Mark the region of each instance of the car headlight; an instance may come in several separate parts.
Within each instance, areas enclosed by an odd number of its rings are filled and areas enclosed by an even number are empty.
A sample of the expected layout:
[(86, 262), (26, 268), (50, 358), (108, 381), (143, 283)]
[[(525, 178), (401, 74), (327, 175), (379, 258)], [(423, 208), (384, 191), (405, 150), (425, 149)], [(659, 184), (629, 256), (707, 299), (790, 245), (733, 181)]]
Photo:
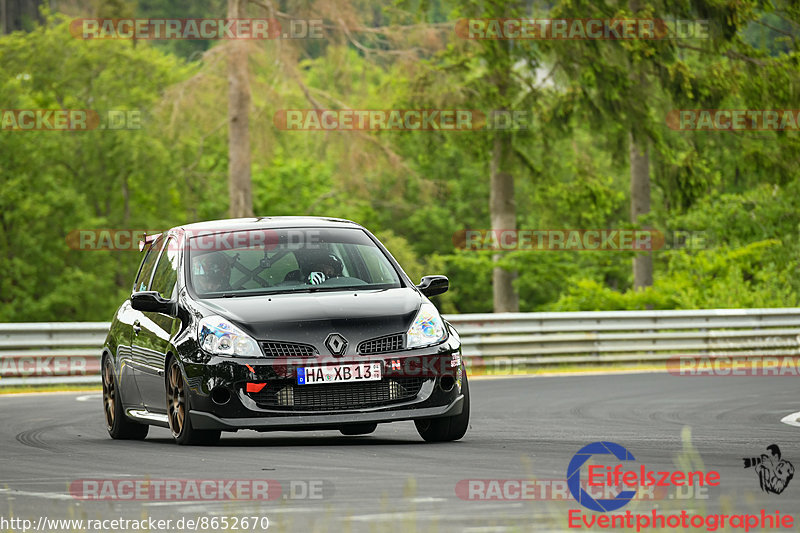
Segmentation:
[(434, 305), (430, 303), (424, 303), (421, 307), (410, 328), (406, 334), (406, 348), (416, 348), (440, 343), (446, 338), (447, 334), (445, 326), (442, 319)]
[(256, 341), (237, 327), (225, 319), (219, 316), (210, 316), (198, 321), (198, 340), (202, 349), (211, 354), (220, 355), (254, 357), (264, 356)]

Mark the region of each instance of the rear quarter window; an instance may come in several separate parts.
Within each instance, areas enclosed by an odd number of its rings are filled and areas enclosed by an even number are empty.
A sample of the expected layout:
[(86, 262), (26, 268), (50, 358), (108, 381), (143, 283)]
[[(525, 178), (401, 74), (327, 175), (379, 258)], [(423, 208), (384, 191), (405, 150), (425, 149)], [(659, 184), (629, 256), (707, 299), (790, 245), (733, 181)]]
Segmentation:
[(156, 267), (149, 290), (157, 291), (163, 298), (171, 299), (177, 281), (178, 257), (179, 257), (176, 238), (171, 238), (166, 241), (166, 244)]
[(133, 287), (133, 292), (149, 291), (150, 281), (163, 241), (161, 238), (158, 238), (152, 242), (146, 250), (146, 254), (141, 265)]

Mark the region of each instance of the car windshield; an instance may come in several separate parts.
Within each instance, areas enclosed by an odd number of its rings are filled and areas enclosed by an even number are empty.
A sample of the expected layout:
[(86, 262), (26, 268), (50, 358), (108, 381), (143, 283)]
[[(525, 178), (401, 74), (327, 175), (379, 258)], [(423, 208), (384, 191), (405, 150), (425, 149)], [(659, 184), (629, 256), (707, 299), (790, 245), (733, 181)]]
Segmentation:
[(296, 292), (339, 291), (384, 289), (401, 287), (398, 274), (384, 254), (363, 230), (358, 229), (330, 228), (290, 228), (207, 233), (189, 237), (188, 258), (190, 285), (200, 298), (234, 297)]

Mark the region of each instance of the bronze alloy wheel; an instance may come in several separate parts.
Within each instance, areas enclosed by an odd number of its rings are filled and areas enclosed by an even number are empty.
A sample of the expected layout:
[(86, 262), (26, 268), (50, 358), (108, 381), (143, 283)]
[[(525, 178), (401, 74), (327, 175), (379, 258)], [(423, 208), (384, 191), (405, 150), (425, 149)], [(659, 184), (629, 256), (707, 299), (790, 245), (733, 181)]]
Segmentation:
[(185, 389), (183, 377), (179, 365), (174, 361), (170, 367), (167, 385), (167, 392), (168, 414), (170, 427), (174, 436), (180, 435), (183, 429), (185, 418)]
[(116, 391), (113, 373), (112, 365), (109, 359), (105, 359), (102, 379), (103, 401), (106, 423), (108, 429), (112, 428), (114, 424), (115, 413)]
[(124, 412), (124, 403), (119, 385), (114, 370), (114, 364), (111, 356), (105, 356), (102, 363), (102, 370), (101, 374), (103, 407), (107, 431), (112, 438), (117, 439), (142, 440), (147, 436), (149, 429), (148, 425), (138, 423), (129, 419)]
[(190, 406), (190, 398), (178, 359), (172, 358), (168, 367), (166, 383), (166, 396), (169, 425), (176, 442), (183, 445), (188, 444), (212, 445), (219, 441), (221, 430), (201, 430), (195, 429), (189, 416)]

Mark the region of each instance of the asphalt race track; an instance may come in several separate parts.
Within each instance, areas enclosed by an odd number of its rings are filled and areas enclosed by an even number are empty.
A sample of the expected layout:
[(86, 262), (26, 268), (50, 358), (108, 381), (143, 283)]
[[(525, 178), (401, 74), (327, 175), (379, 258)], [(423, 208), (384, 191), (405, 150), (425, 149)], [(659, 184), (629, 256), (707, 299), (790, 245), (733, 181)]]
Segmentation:
[[(587, 517), (598, 516), (551, 487), (563, 485), (569, 460), (580, 448), (594, 441), (610, 441), (622, 445), (650, 470), (718, 470), (721, 484), (691, 495), (671, 487), (646, 500), (634, 501), (619, 511), (650, 513), (655, 509), (667, 514), (686, 510), (697, 514), (781, 512), (800, 519), (800, 472), (781, 495), (762, 492), (754, 468), (744, 469), (742, 457), (760, 457), (771, 443), (779, 444), (784, 458), (800, 467), (800, 428), (781, 423), (781, 418), (800, 410), (800, 386), (790, 377), (679, 377), (666, 374), (622, 374), (610, 375), (472, 380), (472, 426), (462, 442), (425, 445), (410, 422), (382, 425), (370, 436), (345, 437), (334, 431), (303, 433), (226, 433), (217, 447), (178, 447), (165, 429), (153, 428), (145, 442), (112, 441), (104, 430), (100, 396), (75, 393), (0, 396), (0, 429), (3, 443), (0, 476), (0, 519), (31, 519), (36, 527), (41, 519), (160, 519), (178, 520), (204, 517), (268, 517), (271, 531), (493, 531), (566, 530), (569, 510), (580, 510)], [(275, 480), (271, 501), (227, 500), (218, 501), (165, 499), (84, 501), (85, 480), (147, 480)], [(458, 481), (467, 480), (539, 480), (551, 499), (517, 499), (504, 483), (511, 500), (468, 501), (456, 495)], [(0, 531), (21, 531), (0, 522)], [(66, 531), (95, 531), (73, 526)]]

